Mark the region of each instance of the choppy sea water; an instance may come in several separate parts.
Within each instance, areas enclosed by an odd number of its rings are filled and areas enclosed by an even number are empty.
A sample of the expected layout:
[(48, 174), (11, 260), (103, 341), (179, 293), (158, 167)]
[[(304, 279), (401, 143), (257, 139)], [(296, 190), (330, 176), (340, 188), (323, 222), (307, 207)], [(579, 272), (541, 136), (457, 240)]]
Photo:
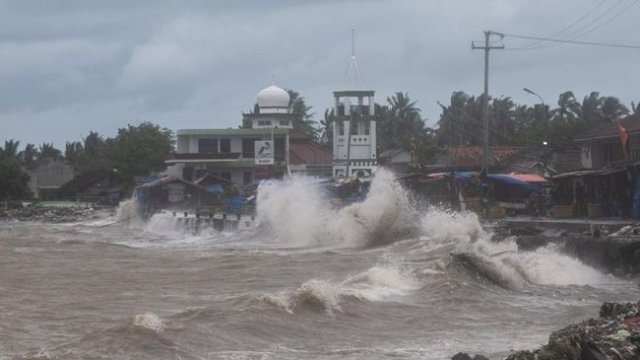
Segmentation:
[(320, 190), (299, 181), (271, 184), (259, 189), (259, 229), (238, 233), (184, 233), (170, 216), (157, 215), (148, 222), (134, 221), (115, 223), (127, 213), (127, 202), (114, 217), (71, 224), (0, 223), (0, 359), (380, 359), (384, 358), (447, 359), (458, 352), (480, 353), (497, 360), (513, 349), (531, 349), (545, 343), (553, 330), (596, 315), (602, 301), (637, 301), (640, 297), (637, 279), (621, 279), (601, 272), (548, 247), (531, 252), (519, 252), (513, 238), (496, 244), (474, 215), (451, 213), (416, 204), (388, 174), (381, 173), (372, 183), (370, 196), (361, 203), (337, 210), (326, 201)]

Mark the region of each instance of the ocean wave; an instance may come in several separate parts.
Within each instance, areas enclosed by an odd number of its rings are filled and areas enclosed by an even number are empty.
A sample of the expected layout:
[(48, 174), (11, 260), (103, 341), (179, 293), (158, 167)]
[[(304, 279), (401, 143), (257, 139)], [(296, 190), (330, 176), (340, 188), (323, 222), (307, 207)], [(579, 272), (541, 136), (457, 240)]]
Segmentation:
[(390, 243), (403, 238), (413, 228), (415, 213), (408, 194), (391, 173), (381, 169), (377, 173), (371, 184), (367, 197), (361, 202), (355, 203), (342, 208), (335, 208), (318, 187), (308, 185), (304, 178), (294, 178), (288, 183), (271, 182), (259, 188), (258, 197), (258, 219), (271, 236), (277, 239), (281, 246), (300, 247), (318, 246), (343, 247), (360, 247)]
[(376, 302), (381, 302), (408, 295), (422, 286), (414, 276), (410, 268), (396, 261), (392, 262), (385, 260), (385, 262), (374, 266), (363, 272), (347, 277), (341, 281), (335, 281), (324, 279), (311, 279), (302, 283), (297, 289), (259, 295), (258, 300), (281, 309), (292, 314), (301, 308), (324, 312), (331, 315), (335, 312), (342, 312), (342, 302), (346, 299), (352, 299), (357, 301)]
[(130, 318), (128, 322), (127, 326), (149, 330), (154, 332), (159, 333), (163, 332), (166, 326), (160, 318), (156, 315), (152, 313), (144, 313), (142, 314), (137, 314)]

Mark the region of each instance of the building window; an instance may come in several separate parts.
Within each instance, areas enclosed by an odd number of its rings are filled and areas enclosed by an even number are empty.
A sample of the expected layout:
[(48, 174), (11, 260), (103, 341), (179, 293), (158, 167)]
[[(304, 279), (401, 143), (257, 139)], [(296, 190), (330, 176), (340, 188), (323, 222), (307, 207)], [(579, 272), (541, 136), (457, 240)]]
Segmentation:
[(339, 122), (339, 135), (344, 135), (344, 122), (340, 121), (342, 122)]
[(370, 135), (370, 122), (366, 121), (368, 122), (365, 122), (364, 135)]
[(289, 121), (287, 120), (280, 120), (279, 123), (279, 125), (284, 126), (289, 126)]
[(604, 160), (605, 164), (611, 164), (611, 163), (613, 160), (613, 152), (612, 145), (610, 144), (606, 144), (603, 146), (603, 150)]
[(202, 139), (198, 139), (198, 153), (218, 153), (218, 139), (212, 138), (200, 138)]
[(253, 173), (250, 171), (248, 171), (243, 173), (243, 184), (245, 185), (249, 185), (253, 183)]
[(223, 153), (229, 153), (231, 152), (230, 145), (230, 139), (220, 139), (220, 152)]
[(245, 158), (254, 158), (254, 147), (255, 141), (258, 139), (250, 138), (243, 138), (242, 141), (242, 157)]
[(271, 126), (271, 120), (259, 120), (258, 122), (258, 126)]

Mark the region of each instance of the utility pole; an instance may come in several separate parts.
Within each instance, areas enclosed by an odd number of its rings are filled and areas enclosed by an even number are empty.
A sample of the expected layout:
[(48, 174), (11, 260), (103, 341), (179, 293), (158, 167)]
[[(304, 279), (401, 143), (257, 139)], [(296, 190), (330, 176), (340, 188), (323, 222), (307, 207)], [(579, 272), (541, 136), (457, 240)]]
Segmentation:
[(489, 52), (493, 49), (504, 49), (504, 45), (498, 46), (490, 46), (490, 39), (492, 35), (498, 35), (501, 40), (504, 35), (490, 31), (484, 31), (485, 37), (485, 42), (483, 46), (479, 46), (472, 42), (472, 49), (479, 49), (484, 50), (485, 54), (484, 61), (484, 84), (483, 107), (483, 145), (484, 149), (483, 160), (483, 166), (482, 173), (488, 174), (489, 170), (489, 115), (488, 103), (489, 91)]

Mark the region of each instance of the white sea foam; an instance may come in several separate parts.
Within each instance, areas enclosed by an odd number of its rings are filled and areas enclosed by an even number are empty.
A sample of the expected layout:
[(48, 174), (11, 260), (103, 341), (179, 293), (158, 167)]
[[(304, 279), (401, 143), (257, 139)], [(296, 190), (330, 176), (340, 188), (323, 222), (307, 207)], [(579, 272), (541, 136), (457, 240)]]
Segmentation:
[[(390, 172), (379, 170), (371, 184), (368, 196), (361, 203), (355, 203), (340, 209), (334, 209), (317, 186), (311, 185), (303, 178), (295, 178), (286, 182), (272, 182), (260, 187), (258, 194), (258, 218), (261, 223), (268, 225), (273, 234), (283, 245), (295, 247), (306, 246), (364, 246), (373, 238), (390, 236), (407, 225), (412, 221), (413, 208), (405, 191)], [(383, 242), (392, 239), (382, 239)]]
[(304, 307), (322, 310), (329, 314), (342, 311), (341, 303), (346, 296), (369, 302), (381, 302), (408, 295), (420, 288), (421, 284), (414, 276), (410, 268), (404, 265), (400, 258), (384, 257), (379, 263), (363, 272), (349, 276), (341, 281), (337, 281), (325, 279), (311, 279), (303, 283), (295, 290), (266, 294), (258, 297), (259, 300), (292, 313), (299, 307)]
[(163, 332), (166, 327), (162, 320), (156, 314), (150, 313), (144, 313), (142, 314), (137, 314), (130, 319), (129, 325), (146, 329), (151, 330), (157, 333)]
[(382, 264), (373, 267), (364, 272), (349, 278), (344, 281), (345, 293), (371, 302), (382, 301), (395, 297), (404, 296), (419, 288), (420, 284), (412, 274), (410, 270), (398, 264)]
[(479, 239), (487, 239), (489, 236), (483, 228), (476, 214), (471, 212), (457, 212), (449, 210), (443, 210), (434, 208), (430, 208), (422, 218), (421, 228), (424, 235), (432, 239), (439, 240), (451, 240), (455, 242), (468, 243), (473, 242)]
[(510, 284), (520, 288), (524, 287), (528, 284), (547, 285), (589, 285), (596, 286), (605, 284), (611, 281), (610, 277), (572, 257), (563, 253), (553, 245), (540, 248), (535, 251), (519, 251), (515, 238), (508, 238), (499, 242), (491, 241), (491, 234), (485, 231), (475, 214), (431, 209), (422, 219), (423, 245), (423, 251), (431, 251), (435, 248), (448, 245), (452, 247), (452, 251), (472, 254), (479, 259), (479, 265), (492, 268), (487, 270), (494, 272), (501, 277), (508, 280)]
[(517, 252), (506, 253), (501, 256), (502, 263), (516, 269), (531, 283), (542, 285), (587, 285), (596, 286), (609, 283), (612, 279), (608, 276), (576, 259), (563, 254), (559, 252), (552, 246), (543, 247), (531, 252)]

